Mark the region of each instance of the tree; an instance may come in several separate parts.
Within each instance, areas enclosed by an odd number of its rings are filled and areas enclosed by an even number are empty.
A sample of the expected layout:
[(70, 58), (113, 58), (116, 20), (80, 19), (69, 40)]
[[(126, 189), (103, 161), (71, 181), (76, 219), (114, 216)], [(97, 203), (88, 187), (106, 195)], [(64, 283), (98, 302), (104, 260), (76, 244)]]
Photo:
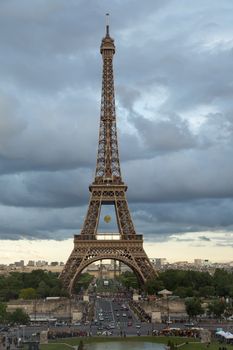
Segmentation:
[(210, 303), (209, 302), (208, 309), (208, 313), (218, 318), (222, 318), (221, 317), (224, 312), (226, 308), (226, 303), (224, 301), (220, 300), (215, 300)]
[(215, 295), (215, 288), (213, 286), (205, 285), (207, 286), (200, 287), (199, 290), (199, 296), (202, 297), (211, 297)]
[(213, 281), (216, 291), (216, 295), (226, 297), (231, 295), (231, 292), (233, 284), (233, 274), (221, 269), (216, 269), (213, 277)]
[(23, 309), (19, 308), (17, 308), (14, 312), (9, 314), (9, 321), (14, 324), (28, 324), (30, 321), (30, 319), (28, 315)]
[(31, 299), (35, 299), (37, 295), (36, 292), (37, 291), (33, 288), (27, 288), (25, 289), (21, 289), (19, 296), (20, 299), (31, 300)]
[(45, 281), (42, 280), (39, 284), (37, 290), (36, 290), (38, 297), (43, 298), (44, 298), (50, 295), (49, 290), (50, 289), (48, 285), (47, 285)]
[(78, 350), (83, 350), (84, 348), (83, 340), (80, 340), (78, 348)]
[(192, 287), (185, 287), (179, 286), (179, 288), (178, 286), (174, 292), (174, 294), (182, 298), (191, 297), (195, 296), (195, 292)]
[(7, 308), (6, 304), (0, 303), (0, 323), (5, 324), (7, 321)]
[(164, 289), (164, 287), (163, 283), (160, 279), (156, 278), (152, 279), (151, 279), (147, 281), (145, 287), (148, 294), (151, 295), (155, 294), (159, 291), (163, 289)]
[(195, 317), (204, 313), (204, 311), (201, 305), (201, 303), (199, 299), (197, 298), (190, 298), (185, 301), (186, 309), (186, 311), (188, 315), (190, 318)]
[(87, 289), (94, 277), (88, 273), (84, 273), (82, 274), (81, 274), (79, 278), (75, 284), (74, 287), (75, 292), (78, 293), (83, 289)]
[(138, 282), (136, 275), (132, 272), (131, 271), (127, 271), (118, 276), (118, 281), (124, 286), (128, 289), (137, 289), (139, 287)]

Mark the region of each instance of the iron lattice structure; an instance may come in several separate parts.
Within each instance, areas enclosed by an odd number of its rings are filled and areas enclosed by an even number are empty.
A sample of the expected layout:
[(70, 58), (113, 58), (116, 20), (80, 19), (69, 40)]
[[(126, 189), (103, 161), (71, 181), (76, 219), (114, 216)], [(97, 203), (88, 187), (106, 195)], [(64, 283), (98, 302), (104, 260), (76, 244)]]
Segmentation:
[[(118, 148), (115, 105), (113, 66), (113, 56), (115, 52), (114, 40), (109, 36), (109, 27), (107, 24), (106, 29), (106, 34), (101, 43), (100, 51), (103, 61), (102, 92), (98, 150), (95, 177), (94, 182), (88, 187), (91, 193), (89, 205), (83, 227), (80, 234), (74, 236), (74, 248), (60, 276), (64, 286), (72, 293), (72, 289), (75, 282), (83, 270), (90, 264), (98, 260), (107, 259), (112, 259), (120, 261), (132, 268), (141, 284), (145, 283), (148, 279), (157, 275), (143, 248), (143, 236), (136, 234), (129, 210), (126, 195), (127, 187), (122, 180)], [(120, 238), (119, 240), (103, 240), (97, 239), (97, 230), (100, 216), (101, 206), (107, 204), (114, 205)]]

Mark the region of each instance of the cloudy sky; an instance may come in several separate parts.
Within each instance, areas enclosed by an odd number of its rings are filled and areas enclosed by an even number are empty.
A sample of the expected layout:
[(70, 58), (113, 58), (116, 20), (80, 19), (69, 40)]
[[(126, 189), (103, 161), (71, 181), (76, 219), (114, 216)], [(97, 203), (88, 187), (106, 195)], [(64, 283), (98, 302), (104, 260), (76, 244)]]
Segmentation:
[(72, 248), (72, 235), (80, 231), (85, 215), (89, 196), (88, 185), (93, 181), (98, 138), (102, 65), (99, 48), (105, 29), (105, 13), (110, 11), (110, 31), (117, 49), (114, 61), (118, 134), (123, 178), (129, 187), (127, 194), (131, 212), (138, 233), (144, 233), (146, 251), (152, 257), (165, 257), (169, 260), (183, 259), (188, 260), (198, 257), (216, 260), (233, 260), (233, 48), (233, 0), (162, 0), (112, 0), (33, 0), (0, 0), (0, 262), (9, 262), (21, 258), (45, 258), (49, 260), (66, 260)]

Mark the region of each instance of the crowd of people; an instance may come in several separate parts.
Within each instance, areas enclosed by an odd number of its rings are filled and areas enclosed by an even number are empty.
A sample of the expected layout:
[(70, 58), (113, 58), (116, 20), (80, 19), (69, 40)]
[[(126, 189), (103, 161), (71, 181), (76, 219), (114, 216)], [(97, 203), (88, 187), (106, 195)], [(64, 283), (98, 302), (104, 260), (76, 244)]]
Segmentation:
[(189, 337), (198, 338), (200, 335), (200, 329), (196, 328), (185, 329), (177, 328), (165, 328), (160, 331), (158, 331), (156, 332), (158, 333), (153, 335), (168, 336), (174, 336), (185, 337)]
[(75, 337), (84, 337), (88, 335), (86, 331), (80, 330), (69, 329), (65, 330), (61, 330), (57, 329), (59, 330), (49, 330), (48, 335), (48, 339), (66, 338)]
[(137, 316), (141, 322), (151, 322), (151, 316), (145, 312), (145, 311), (140, 305), (140, 304), (134, 301), (130, 301), (129, 304), (131, 309)]

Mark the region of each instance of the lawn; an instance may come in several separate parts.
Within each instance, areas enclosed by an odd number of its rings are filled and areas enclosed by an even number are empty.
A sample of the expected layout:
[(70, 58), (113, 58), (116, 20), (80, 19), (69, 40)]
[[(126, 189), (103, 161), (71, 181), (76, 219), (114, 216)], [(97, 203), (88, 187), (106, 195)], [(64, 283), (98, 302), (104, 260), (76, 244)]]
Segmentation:
[[(124, 338), (114, 337), (97, 337), (83, 338), (84, 346), (85, 344), (116, 341), (128, 342), (132, 341), (143, 342), (150, 342), (154, 343), (167, 344), (169, 340), (173, 342), (178, 345), (185, 343), (185, 344), (177, 349), (184, 350), (219, 350), (220, 346), (218, 342), (212, 342), (207, 348), (207, 344), (195, 343), (196, 339), (191, 338), (177, 337), (162, 337), (150, 336), (130, 337), (132, 336)], [(42, 345), (40, 350), (64, 350), (71, 349), (71, 345), (78, 345), (81, 338), (67, 338), (65, 339), (60, 339), (51, 342), (47, 345)], [(227, 349), (232, 349), (233, 350), (233, 346), (227, 346)]]

